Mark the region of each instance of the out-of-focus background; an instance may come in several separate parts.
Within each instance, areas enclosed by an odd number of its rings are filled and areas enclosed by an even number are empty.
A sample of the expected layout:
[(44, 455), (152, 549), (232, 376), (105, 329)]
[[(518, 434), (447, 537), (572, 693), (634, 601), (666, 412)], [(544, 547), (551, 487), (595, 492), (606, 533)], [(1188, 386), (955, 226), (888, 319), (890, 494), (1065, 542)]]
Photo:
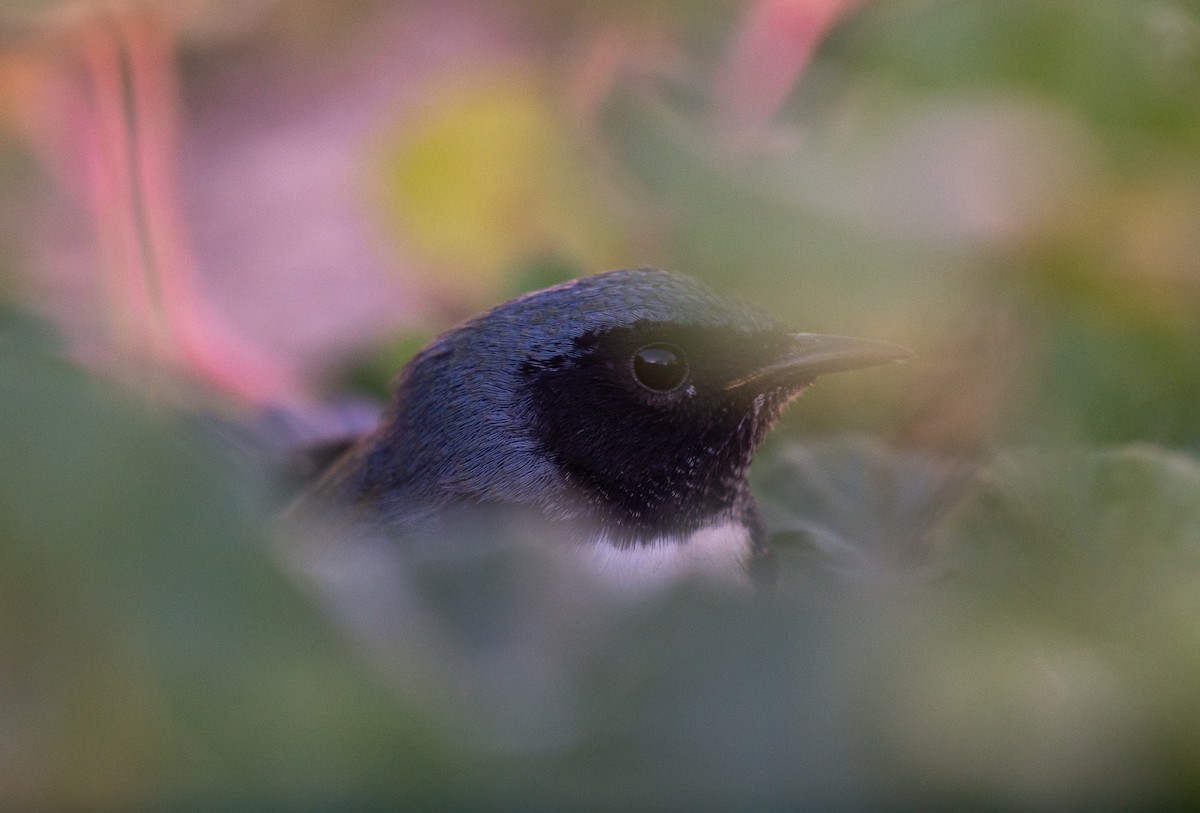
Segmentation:
[[(862, 0), (389, 2), (314, 0), (8, 0), (0, 9), (0, 807), (117, 808), (163, 805), (393, 803), (665, 809), (956, 804), (1033, 808), (1197, 802), (1200, 792), (1200, 5), (1190, 0)], [(491, 551), (386, 575), (363, 606), (335, 609), (288, 569), (271, 521), (287, 495), (256, 452), (263, 436), (313, 437), (360, 425), (409, 354), (455, 321), (524, 291), (597, 270), (647, 264), (688, 272), (808, 330), (885, 338), (915, 349), (915, 363), (829, 379), (795, 404), (754, 470), (756, 483), (785, 555), (784, 579), (773, 597), (753, 601), (690, 589), (631, 607), (589, 603), (553, 556)]]

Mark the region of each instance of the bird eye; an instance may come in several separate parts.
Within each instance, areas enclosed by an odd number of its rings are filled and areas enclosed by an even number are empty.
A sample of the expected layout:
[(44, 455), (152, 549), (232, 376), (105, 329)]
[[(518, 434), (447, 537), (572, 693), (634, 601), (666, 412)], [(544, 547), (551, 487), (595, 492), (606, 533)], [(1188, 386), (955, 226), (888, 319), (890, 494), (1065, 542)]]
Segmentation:
[(659, 343), (645, 346), (636, 351), (633, 356), (633, 372), (639, 383), (648, 389), (658, 392), (668, 392), (679, 386), (688, 371), (685, 356), (681, 349), (669, 344)]

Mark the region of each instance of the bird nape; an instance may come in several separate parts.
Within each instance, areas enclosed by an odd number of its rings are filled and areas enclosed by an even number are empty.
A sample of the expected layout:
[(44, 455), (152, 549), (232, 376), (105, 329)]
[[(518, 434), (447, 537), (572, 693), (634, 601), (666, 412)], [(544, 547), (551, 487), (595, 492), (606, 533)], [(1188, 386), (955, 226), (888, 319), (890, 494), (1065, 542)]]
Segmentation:
[(399, 374), (387, 412), (376, 429), (352, 445), (301, 499), (300, 503), (360, 532), (389, 539), (437, 539), (475, 517), (475, 527), (496, 528), (489, 518), (513, 514), (551, 529), (608, 580), (618, 584), (657, 584), (695, 573), (735, 580), (771, 578), (774, 569), (767, 534), (747, 481), (751, 456), (785, 406), (819, 375), (908, 359), (910, 351), (883, 341), (792, 332), (758, 309), (717, 295), (694, 279), (642, 267), (593, 275), (517, 298), (448, 331), (422, 350)]

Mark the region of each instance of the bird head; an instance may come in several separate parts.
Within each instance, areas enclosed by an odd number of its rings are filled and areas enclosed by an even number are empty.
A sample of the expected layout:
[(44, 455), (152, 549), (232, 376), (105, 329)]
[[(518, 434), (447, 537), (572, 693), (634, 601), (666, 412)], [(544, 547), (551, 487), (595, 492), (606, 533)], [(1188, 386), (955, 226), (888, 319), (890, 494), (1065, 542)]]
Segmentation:
[(418, 354), (398, 377), (391, 405), (380, 427), (337, 466), (325, 489), (401, 532), (460, 505), (531, 506), (547, 517), (564, 521), (617, 549), (657, 546), (729, 521), (759, 522), (746, 478), (753, 453), (785, 405), (820, 375), (904, 359), (910, 352), (886, 342), (792, 332), (757, 308), (719, 296), (692, 278), (644, 267), (598, 274), (520, 297), (450, 330)]

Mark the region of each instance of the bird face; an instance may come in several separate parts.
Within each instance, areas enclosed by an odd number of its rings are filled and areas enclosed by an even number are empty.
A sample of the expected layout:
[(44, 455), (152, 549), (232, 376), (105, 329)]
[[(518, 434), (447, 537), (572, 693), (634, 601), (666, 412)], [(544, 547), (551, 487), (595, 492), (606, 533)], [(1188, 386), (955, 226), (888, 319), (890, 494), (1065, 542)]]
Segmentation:
[(569, 352), (523, 365), (524, 386), (534, 407), (535, 432), (544, 452), (561, 471), (577, 498), (577, 510), (605, 529), (609, 543), (624, 548), (657, 541), (666, 536), (683, 537), (734, 510), (744, 495), (747, 469), (753, 452), (788, 399), (809, 383), (802, 377), (775, 377), (741, 385), (749, 370), (761, 370), (785, 354), (788, 335), (757, 324), (746, 330), (730, 325), (706, 325), (642, 320), (630, 325), (580, 334)]
[(566, 537), (609, 554), (633, 550), (671, 559), (696, 555), (745, 565), (765, 550), (765, 534), (746, 479), (752, 455), (783, 407), (820, 374), (898, 360), (910, 353), (889, 343), (790, 332), (761, 311), (723, 298), (691, 279), (651, 268), (604, 273), (513, 300), (448, 332), (419, 354), (401, 374), (384, 423), (336, 464), (315, 492), (327, 501), (352, 506), (356, 516), (396, 536), (438, 525), (439, 517), (474, 506), (520, 506), (562, 525)]

